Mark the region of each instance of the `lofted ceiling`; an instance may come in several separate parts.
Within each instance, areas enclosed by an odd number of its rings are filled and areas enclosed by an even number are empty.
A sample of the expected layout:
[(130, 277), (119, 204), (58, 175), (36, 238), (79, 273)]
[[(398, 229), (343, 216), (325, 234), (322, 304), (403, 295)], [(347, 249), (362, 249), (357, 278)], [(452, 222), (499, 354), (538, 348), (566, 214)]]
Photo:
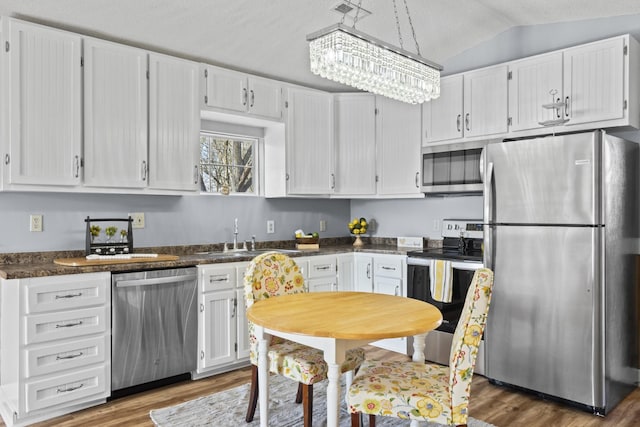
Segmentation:
[[(346, 87), (315, 76), (309, 72), (308, 45), (305, 35), (339, 22), (343, 16), (331, 10), (340, 0), (0, 0), (0, 15), (10, 16), (212, 64), (330, 91), (345, 91)], [(640, 0), (407, 0), (421, 54), (427, 59), (440, 63), (513, 27), (636, 14), (640, 13)], [(362, 0), (362, 7), (373, 13), (357, 23), (357, 29), (395, 45), (399, 45), (392, 0)], [(406, 17), (403, 0), (396, 0), (405, 50), (416, 51)], [(351, 25), (348, 17), (344, 23)]]

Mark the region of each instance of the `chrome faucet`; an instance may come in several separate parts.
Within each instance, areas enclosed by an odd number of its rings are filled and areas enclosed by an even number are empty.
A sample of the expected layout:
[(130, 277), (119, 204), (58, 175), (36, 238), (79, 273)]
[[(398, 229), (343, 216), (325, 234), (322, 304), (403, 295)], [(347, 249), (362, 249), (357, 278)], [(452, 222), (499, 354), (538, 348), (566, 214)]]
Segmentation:
[(234, 221), (234, 233), (233, 246), (233, 250), (237, 250), (238, 248), (237, 244), (238, 228), (238, 218), (235, 218)]

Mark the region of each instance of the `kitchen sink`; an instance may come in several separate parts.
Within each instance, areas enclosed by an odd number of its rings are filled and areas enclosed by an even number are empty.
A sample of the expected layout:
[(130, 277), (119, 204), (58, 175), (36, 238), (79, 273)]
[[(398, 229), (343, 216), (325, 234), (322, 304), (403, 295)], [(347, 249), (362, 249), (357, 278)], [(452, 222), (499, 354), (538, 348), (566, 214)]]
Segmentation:
[(269, 248), (271, 249), (242, 250), (236, 251), (230, 250), (225, 252), (223, 251), (201, 252), (195, 254), (198, 255), (204, 255), (210, 257), (222, 258), (245, 257), (252, 257), (268, 252), (275, 252), (287, 254), (297, 254), (302, 252), (296, 249), (291, 249)]

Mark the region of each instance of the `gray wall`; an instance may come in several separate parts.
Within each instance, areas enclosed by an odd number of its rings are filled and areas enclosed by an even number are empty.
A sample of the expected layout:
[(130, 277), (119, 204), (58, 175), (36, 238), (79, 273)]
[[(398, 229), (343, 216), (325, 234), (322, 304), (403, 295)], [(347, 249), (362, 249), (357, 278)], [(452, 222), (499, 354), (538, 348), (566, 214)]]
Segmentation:
[[(292, 239), (294, 230), (301, 228), (307, 231), (319, 231), (319, 220), (327, 220), (327, 231), (320, 234), (325, 237), (345, 236), (345, 225), (349, 216), (349, 200), (266, 199), (257, 197), (230, 197), (206, 195), (200, 196), (163, 196), (94, 194), (34, 193), (0, 193), (0, 253), (58, 250), (73, 250), (84, 249), (85, 227), (84, 219), (88, 216), (99, 218), (126, 217), (129, 212), (145, 212), (145, 229), (134, 229), (134, 245), (138, 247), (219, 243), (233, 240), (233, 218), (239, 218), (239, 240), (249, 240), (253, 234), (258, 241)], [(43, 232), (29, 232), (29, 214), (43, 214)], [(266, 219), (275, 220), (275, 234), (266, 234)]]

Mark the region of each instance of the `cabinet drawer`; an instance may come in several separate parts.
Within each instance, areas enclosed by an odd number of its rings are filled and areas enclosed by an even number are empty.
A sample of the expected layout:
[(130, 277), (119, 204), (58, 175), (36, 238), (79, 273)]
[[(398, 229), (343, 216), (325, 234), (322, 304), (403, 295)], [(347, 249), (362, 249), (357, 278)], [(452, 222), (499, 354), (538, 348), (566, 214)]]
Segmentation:
[(207, 268), (202, 270), (202, 291), (204, 292), (235, 288), (237, 279), (236, 266), (228, 266), (212, 268)]
[(108, 365), (104, 365), (64, 375), (57, 376), (37, 381), (29, 382), (25, 383), (26, 407), (27, 412), (54, 406), (75, 403), (74, 401), (92, 396), (96, 399), (108, 396), (109, 392), (107, 384), (107, 379), (109, 376), (109, 369)]
[(374, 272), (375, 276), (379, 276), (397, 278), (402, 278), (402, 259), (400, 258), (395, 259), (391, 258), (385, 258), (380, 260), (376, 259), (374, 261)]
[(324, 277), (331, 276), (335, 276), (337, 271), (336, 266), (336, 256), (329, 256), (325, 257), (321, 256), (317, 256), (309, 258), (309, 272), (308, 277), (311, 278)]
[(68, 342), (61, 344), (42, 346), (25, 350), (26, 360), (26, 370), (25, 374), (27, 378), (35, 376), (49, 374), (69, 369), (74, 369), (88, 365), (100, 363), (105, 361), (108, 335), (96, 337)]
[(25, 286), (26, 298), (26, 313), (33, 313), (80, 308), (95, 305), (102, 305), (107, 303), (110, 283), (110, 273), (105, 273), (70, 275), (30, 279)]
[(95, 307), (93, 308), (83, 309), (26, 316), (25, 338), (24, 340), (26, 345), (60, 339), (77, 337), (92, 334), (105, 332), (107, 328), (107, 309), (104, 307)]

